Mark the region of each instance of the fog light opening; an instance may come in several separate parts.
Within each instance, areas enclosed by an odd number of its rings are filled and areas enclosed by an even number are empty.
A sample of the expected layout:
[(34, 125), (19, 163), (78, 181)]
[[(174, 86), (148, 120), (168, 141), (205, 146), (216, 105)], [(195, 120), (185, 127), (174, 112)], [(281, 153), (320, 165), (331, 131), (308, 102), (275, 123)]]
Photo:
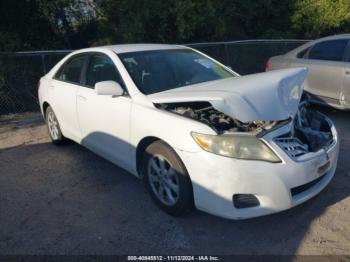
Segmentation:
[(233, 197), (233, 203), (234, 207), (239, 209), (243, 208), (247, 208), (252, 207), (259, 206), (260, 204), (259, 200), (252, 194), (234, 194)]

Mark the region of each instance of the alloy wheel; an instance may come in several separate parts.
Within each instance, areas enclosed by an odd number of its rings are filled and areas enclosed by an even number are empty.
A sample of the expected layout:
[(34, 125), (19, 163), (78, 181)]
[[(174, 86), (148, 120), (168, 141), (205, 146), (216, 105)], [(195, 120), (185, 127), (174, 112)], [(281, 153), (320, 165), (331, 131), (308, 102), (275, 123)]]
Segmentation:
[(47, 119), (48, 127), (49, 131), (53, 140), (58, 140), (59, 138), (59, 131), (58, 122), (53, 112), (51, 111), (49, 112), (48, 113)]
[(151, 186), (153, 192), (159, 200), (163, 203), (168, 206), (172, 206), (176, 204), (178, 200), (179, 196), (179, 180), (178, 175), (176, 171), (172, 166), (167, 159), (160, 155), (155, 155), (149, 159), (148, 166), (148, 172), (149, 182)]

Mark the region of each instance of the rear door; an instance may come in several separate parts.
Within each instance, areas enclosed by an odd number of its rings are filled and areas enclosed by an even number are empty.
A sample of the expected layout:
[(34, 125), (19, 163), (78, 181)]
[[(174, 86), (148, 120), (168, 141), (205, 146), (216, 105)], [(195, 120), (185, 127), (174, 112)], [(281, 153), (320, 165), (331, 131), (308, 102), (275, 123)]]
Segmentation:
[(290, 67), (307, 67), (309, 62), (308, 58), (307, 57), (310, 50), (312, 46), (310, 47), (311, 46), (307, 47), (301, 51), (296, 55), (296, 58), (292, 58), (291, 61)]
[(103, 53), (94, 52), (90, 53), (83, 78), (82, 86), (77, 90), (77, 109), (79, 122), (81, 130), (82, 144), (111, 161), (127, 169), (130, 167), (131, 157), (131, 147), (129, 143), (130, 127), (130, 113), (132, 101), (128, 95), (114, 97), (110, 95), (97, 95), (94, 89), (94, 87), (97, 82), (110, 80), (118, 82), (125, 89), (124, 83), (116, 67), (110, 57)]
[(345, 67), (345, 71), (344, 80), (340, 97), (340, 103), (341, 105), (346, 107), (350, 107), (350, 44), (349, 42), (348, 46), (346, 63)]
[(345, 56), (348, 39), (334, 39), (332, 40), (327, 40), (319, 42), (312, 46), (308, 52), (307, 57), (308, 61), (307, 65), (309, 72), (307, 80), (305, 84), (305, 90), (318, 96), (323, 102), (335, 104), (339, 104), (339, 100), (343, 85), (345, 70)]
[(72, 139), (78, 141), (80, 138), (80, 131), (76, 111), (76, 94), (80, 84), (82, 68), (84, 64), (87, 57), (85, 54), (79, 54), (73, 56), (66, 61), (57, 72), (52, 80), (49, 88), (50, 92), (50, 96), (52, 96), (52, 107), (60, 123), (63, 134)]

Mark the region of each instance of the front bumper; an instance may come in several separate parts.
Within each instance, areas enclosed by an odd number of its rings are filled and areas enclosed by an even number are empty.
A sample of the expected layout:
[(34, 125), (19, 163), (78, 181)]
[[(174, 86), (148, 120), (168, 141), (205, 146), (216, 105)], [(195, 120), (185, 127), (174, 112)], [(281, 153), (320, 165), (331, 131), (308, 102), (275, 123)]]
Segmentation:
[[(200, 210), (229, 219), (243, 219), (266, 215), (282, 211), (300, 204), (317, 195), (330, 181), (334, 175), (336, 169), (339, 150), (339, 146), (338, 135), (332, 123), (331, 128), (333, 135), (333, 144), (327, 148), (312, 153), (308, 153), (299, 159), (291, 159), (272, 139), (289, 131), (291, 126), (285, 126), (268, 134), (263, 138), (280, 157), (283, 161), (280, 163), (273, 163), (260, 161), (246, 160), (239, 160), (216, 155), (208, 152), (202, 151), (194, 153), (176, 150), (184, 163), (192, 180), (195, 206)], [(235, 208), (232, 198), (234, 194), (252, 194), (259, 200), (260, 205), (255, 207), (241, 208)], [(317, 182), (295, 194), (291, 190), (306, 184), (317, 179)], [(327, 165), (327, 169), (320, 173), (320, 167)]]

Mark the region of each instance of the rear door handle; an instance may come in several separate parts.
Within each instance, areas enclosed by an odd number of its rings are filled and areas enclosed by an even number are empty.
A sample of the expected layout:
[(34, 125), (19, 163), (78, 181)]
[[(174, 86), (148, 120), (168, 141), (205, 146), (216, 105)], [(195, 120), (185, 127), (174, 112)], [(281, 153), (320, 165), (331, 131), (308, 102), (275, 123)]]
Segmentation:
[(346, 75), (350, 75), (350, 71), (345, 71), (345, 73)]
[(77, 95), (77, 97), (79, 100), (86, 101), (86, 97), (85, 97), (81, 95)]

